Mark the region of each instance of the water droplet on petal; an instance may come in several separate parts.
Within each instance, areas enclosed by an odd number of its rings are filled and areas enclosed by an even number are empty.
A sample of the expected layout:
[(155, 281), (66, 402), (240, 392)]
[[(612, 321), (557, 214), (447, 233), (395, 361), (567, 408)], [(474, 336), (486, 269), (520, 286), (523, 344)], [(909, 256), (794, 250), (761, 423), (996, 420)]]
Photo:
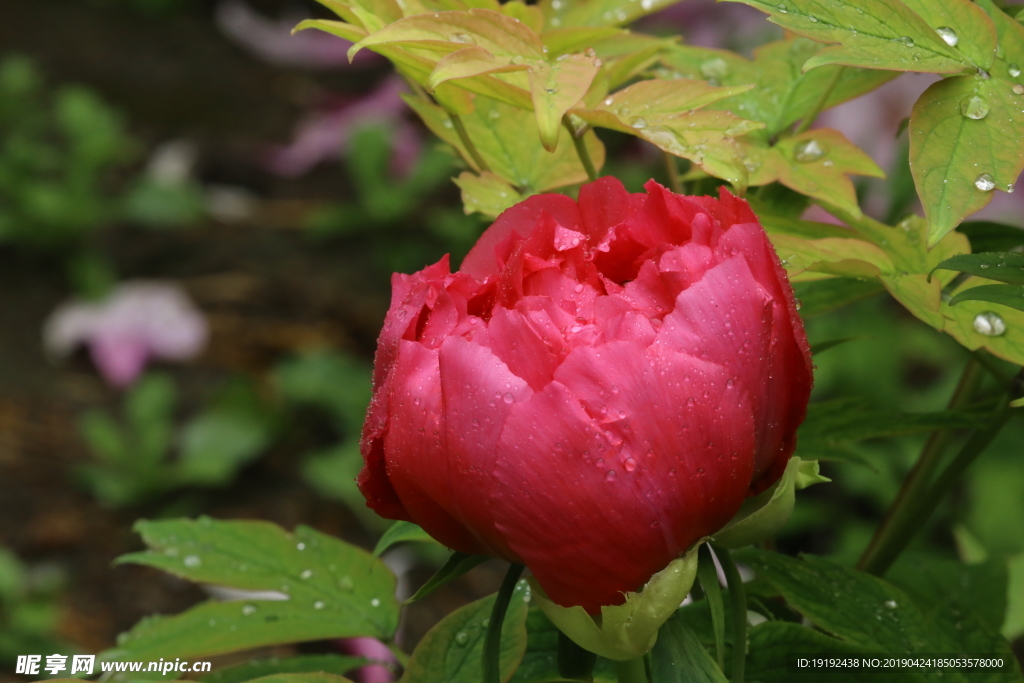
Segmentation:
[(995, 187), (995, 183), (993, 177), (987, 173), (982, 173), (975, 179), (974, 184), (978, 190), (987, 192), (992, 191)]
[(503, 400), (506, 404), (510, 404), (514, 402), (514, 398), (513, 394), (509, 393), (505, 393), (503, 396)]
[(637, 463), (634, 458), (628, 458), (624, 463), (624, 469), (628, 472), (632, 472), (636, 469)]
[(948, 27), (940, 27), (936, 29), (936, 31), (946, 44), (952, 47), (957, 45), (959, 39), (957, 33), (952, 29)]
[(616, 478), (616, 472), (613, 470), (609, 470), (606, 475), (606, 481), (610, 482), (614, 482)]
[(975, 120), (979, 120), (985, 118), (988, 114), (990, 110), (988, 102), (977, 94), (963, 100), (960, 106), (962, 115), (967, 118)]
[(817, 161), (826, 155), (828, 151), (823, 144), (812, 138), (801, 142), (794, 147), (794, 159), (799, 162), (806, 163)]
[(973, 321), (973, 327), (976, 332), (985, 336), (1002, 336), (1006, 331), (1006, 325), (1004, 320), (997, 313), (990, 311), (986, 311), (976, 315)]

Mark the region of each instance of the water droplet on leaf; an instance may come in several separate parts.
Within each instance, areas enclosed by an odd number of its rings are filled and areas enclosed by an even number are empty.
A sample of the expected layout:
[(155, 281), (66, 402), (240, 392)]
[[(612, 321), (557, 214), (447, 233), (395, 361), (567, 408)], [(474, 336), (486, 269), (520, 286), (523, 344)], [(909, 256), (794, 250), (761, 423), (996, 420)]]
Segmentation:
[(890, 41), (909, 47), (915, 47), (915, 42), (911, 37), (907, 36), (903, 36), (896, 38), (894, 38)]
[(242, 614), (245, 616), (250, 616), (255, 613), (257, 609), (256, 605), (251, 604), (247, 604), (242, 607)]
[(1007, 68), (1009, 75), (1013, 78), (1018, 78), (1021, 74), (1021, 69), (1018, 64), (1014, 63), (1010, 63)]
[(317, 610), (319, 610), (323, 609), (326, 605), (327, 604), (323, 601), (319, 600), (313, 603), (313, 608)]
[(946, 44), (952, 47), (957, 45), (959, 39), (957, 33), (952, 29), (948, 27), (940, 27), (936, 29), (936, 31)]
[(973, 321), (973, 327), (976, 332), (985, 336), (1002, 336), (1006, 331), (1006, 325), (1004, 320), (997, 313), (990, 311), (986, 311), (976, 315)]
[(186, 567), (193, 568), (199, 567), (202, 563), (201, 558), (195, 555), (189, 555), (184, 558), (183, 563)]
[(987, 192), (992, 191), (995, 187), (995, 183), (993, 177), (987, 173), (982, 173), (975, 179), (974, 184), (978, 190)]
[(990, 110), (988, 102), (977, 94), (963, 100), (960, 105), (962, 115), (967, 118), (975, 120), (979, 120), (985, 118), (988, 114)]
[(823, 144), (812, 138), (801, 142), (794, 147), (794, 159), (799, 162), (807, 163), (817, 161), (826, 155), (828, 151)]
[(455, 635), (454, 640), (457, 645), (461, 647), (465, 647), (468, 643), (469, 639), (469, 634), (463, 631), (460, 631)]

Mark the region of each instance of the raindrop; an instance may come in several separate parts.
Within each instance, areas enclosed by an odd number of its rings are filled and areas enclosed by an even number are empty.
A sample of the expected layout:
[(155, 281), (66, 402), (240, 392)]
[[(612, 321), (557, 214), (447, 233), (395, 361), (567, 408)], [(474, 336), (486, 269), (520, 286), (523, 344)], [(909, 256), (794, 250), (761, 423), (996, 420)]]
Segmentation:
[(818, 18), (812, 15), (808, 15), (808, 20), (813, 23), (818, 23)]
[(641, 0), (641, 8), (645, 11), (649, 11), (653, 9), (655, 5), (655, 0)]
[(350, 592), (354, 590), (354, 585), (353, 581), (350, 576), (346, 575), (339, 579), (338, 584), (343, 591)]
[(634, 458), (628, 458), (624, 463), (624, 469), (628, 472), (632, 472), (636, 469), (637, 463)]
[(514, 398), (513, 394), (509, 393), (505, 393), (503, 396), (503, 400), (506, 404), (510, 404), (514, 402)]
[(1024, 85), (1019, 84), (1015, 84), (1012, 88), (1012, 90), (1015, 94), (1020, 95), (1024, 95)]
[(828, 151), (827, 148), (816, 140), (814, 138), (800, 142), (794, 149), (794, 159), (799, 162), (807, 163), (817, 161), (826, 155)]
[(613, 470), (609, 470), (606, 475), (606, 481), (610, 482), (614, 482), (616, 478), (616, 472)]
[(1018, 78), (1021, 74), (1021, 69), (1018, 64), (1012, 63), (1007, 66), (1009, 75), (1013, 78)]
[(306, 544), (301, 542), (300, 542), (296, 544), (296, 546), (297, 550), (302, 551), (306, 549)]
[(636, 129), (641, 129), (646, 128), (648, 124), (645, 118), (639, 117), (632, 121), (631, 126)]
[(379, 599), (378, 598), (375, 598), (371, 599), (370, 603), (372, 607), (379, 607), (381, 603)]
[(778, 11), (783, 14), (784, 14), (788, 13), (788, 9), (785, 4), (780, 3), (776, 6)]
[(946, 27), (940, 27), (936, 29), (936, 31), (946, 44), (952, 47), (957, 45), (959, 39), (957, 33), (952, 28)]
[(242, 614), (245, 616), (250, 616), (257, 611), (257, 607), (252, 604), (247, 604), (242, 607)]
[(987, 173), (982, 173), (975, 179), (974, 184), (978, 190), (987, 192), (992, 191), (995, 187), (995, 183), (993, 177)]
[(461, 647), (465, 647), (468, 643), (469, 639), (469, 635), (464, 631), (460, 631), (455, 635), (454, 639), (456, 644)]
[(195, 555), (189, 555), (184, 558), (183, 563), (186, 567), (193, 568), (199, 567), (202, 563), (201, 558)]
[(306, 580), (312, 577), (313, 573), (311, 569), (307, 569), (303, 571), (302, 571), (300, 575), (300, 579)]
[(915, 43), (913, 39), (908, 36), (902, 36), (897, 38), (893, 38), (891, 41), (908, 47), (914, 47)]
[(990, 311), (986, 311), (979, 314), (973, 319), (973, 329), (980, 334), (993, 337), (1003, 335), (1006, 331), (1006, 325), (1003, 319), (997, 313)]
[(700, 66), (700, 72), (705, 79), (720, 79), (728, 75), (729, 71), (728, 64), (721, 58), (714, 58), (703, 62)]
[(452, 42), (464, 44), (474, 44), (475, 42), (471, 36), (467, 34), (463, 33), (454, 33), (449, 36), (450, 41)]
[(894, 600), (891, 600), (891, 599), (884, 602), (884, 606), (889, 609), (895, 609), (898, 607), (898, 603)]
[(988, 102), (977, 94), (963, 100), (960, 105), (962, 115), (967, 118), (975, 120), (979, 120), (985, 118), (988, 114), (990, 110)]
[(313, 603), (313, 608), (317, 610), (319, 610), (323, 609), (326, 605), (325, 601), (318, 600)]

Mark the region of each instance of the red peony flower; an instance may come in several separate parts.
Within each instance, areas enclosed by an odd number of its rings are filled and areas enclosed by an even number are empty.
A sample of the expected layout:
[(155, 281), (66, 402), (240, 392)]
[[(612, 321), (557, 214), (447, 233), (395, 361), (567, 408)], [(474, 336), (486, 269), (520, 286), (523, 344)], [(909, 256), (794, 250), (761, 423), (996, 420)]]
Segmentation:
[(698, 540), (727, 524), (746, 497), (764, 490), (779, 478), (795, 446), (795, 433), (804, 416), (812, 381), (809, 349), (785, 273), (749, 204), (722, 189), (720, 198), (678, 196), (651, 181), (645, 194), (629, 194), (615, 178), (604, 178), (581, 188), (578, 202), (559, 194), (533, 196), (503, 213), (479, 240), (456, 273), (450, 272), (447, 258), (413, 275), (394, 275), (392, 301), (378, 344), (372, 400), (361, 441), (365, 464), (358, 483), (371, 508), (386, 518), (414, 521), (451, 549), (525, 563), (553, 602), (597, 613), (602, 605), (616, 605)]

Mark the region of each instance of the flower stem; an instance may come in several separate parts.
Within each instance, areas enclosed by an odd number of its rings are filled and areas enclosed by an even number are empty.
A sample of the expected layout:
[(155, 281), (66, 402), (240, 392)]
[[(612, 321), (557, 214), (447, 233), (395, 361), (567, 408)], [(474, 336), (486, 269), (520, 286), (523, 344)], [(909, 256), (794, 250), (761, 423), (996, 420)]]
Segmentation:
[(617, 661), (613, 662), (614, 667), (617, 677), (618, 683), (648, 683), (648, 679), (644, 659), (642, 656), (634, 659), (625, 661)]
[(559, 632), (558, 640), (557, 659), (558, 674), (563, 678), (589, 681), (593, 680), (593, 672), (596, 661), (596, 654), (582, 648), (563, 633)]
[(511, 564), (496, 597), (488, 623), (485, 637), (482, 657), (483, 683), (501, 683), (500, 668), (501, 634), (503, 622), (511, 599), (518, 581), (524, 569), (522, 564)]
[(747, 612), (745, 589), (742, 579), (728, 549), (715, 546), (714, 551), (724, 572), (728, 586), (732, 615), (733, 644), (732, 659), (731, 683), (743, 683), (745, 671)]
[[(944, 453), (952, 437), (950, 430), (936, 430), (927, 440), (916, 463), (908, 475), (890, 508), (858, 562), (857, 569), (882, 577), (896, 559), (925, 520), (919, 516), (918, 512), (939, 467)], [(956, 410), (971, 402), (982, 384), (984, 368), (975, 358), (971, 358), (966, 365), (956, 388), (948, 403), (948, 410)]]
[(490, 171), (489, 166), (483, 158), (470, 138), (459, 115), (448, 111), (448, 115), (463, 145), (466, 149), (481, 172), (485, 172)]
[(795, 136), (809, 129), (825, 106), (828, 99), (831, 95), (845, 71), (845, 67), (841, 66), (836, 69), (833, 76), (823, 89), (812, 110), (803, 119), (794, 132)]
[(562, 117), (562, 122), (569, 135), (572, 140), (577, 153), (589, 179), (594, 182), (598, 177), (597, 171), (586, 147), (584, 137), (585, 133), (578, 136), (567, 114)]
[(663, 151), (663, 155), (670, 189), (677, 194), (682, 194), (683, 190), (679, 175), (679, 171), (675, 156)]

